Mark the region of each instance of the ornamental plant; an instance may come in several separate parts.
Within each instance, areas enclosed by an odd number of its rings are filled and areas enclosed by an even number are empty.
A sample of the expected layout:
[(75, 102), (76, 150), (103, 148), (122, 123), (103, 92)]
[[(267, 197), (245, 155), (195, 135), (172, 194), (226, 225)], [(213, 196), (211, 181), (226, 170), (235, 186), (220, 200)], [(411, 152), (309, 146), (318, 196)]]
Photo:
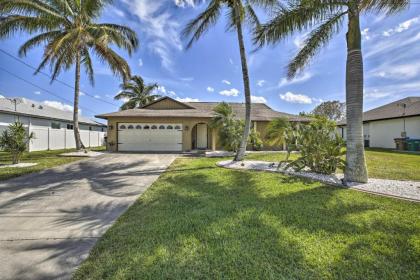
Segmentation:
[(25, 128), (21, 122), (16, 122), (9, 125), (8, 129), (2, 132), (0, 136), (0, 148), (6, 152), (10, 153), (12, 157), (12, 164), (18, 164), (20, 160), (22, 155), (27, 149), (29, 141), (36, 137), (32, 131), (30, 134), (27, 133)]

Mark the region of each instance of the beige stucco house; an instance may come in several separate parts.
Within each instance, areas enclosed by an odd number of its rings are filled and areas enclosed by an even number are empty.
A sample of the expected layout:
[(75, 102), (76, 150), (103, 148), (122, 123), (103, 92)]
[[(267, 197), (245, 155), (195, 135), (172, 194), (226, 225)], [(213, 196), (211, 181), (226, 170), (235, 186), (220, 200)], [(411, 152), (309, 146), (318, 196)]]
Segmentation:
[[(214, 150), (221, 149), (218, 139), (218, 134), (216, 130), (209, 127), (209, 123), (214, 114), (213, 108), (219, 103), (215, 102), (181, 102), (168, 97), (163, 97), (155, 101), (140, 108), (121, 111), (98, 115), (96, 117), (108, 120), (107, 148), (111, 151), (171, 151), (184, 152), (194, 150)], [(275, 111), (265, 104), (253, 103), (252, 106), (251, 117), (253, 128), (259, 132), (263, 140), (265, 136), (265, 131), (268, 123), (272, 120), (279, 117), (286, 117), (291, 121), (302, 121), (303, 119), (297, 116)], [(236, 116), (240, 118), (244, 116), (245, 106), (243, 103), (229, 103), (234, 111)], [(278, 147), (271, 147), (266, 144), (264, 148), (269, 149), (280, 148)]]

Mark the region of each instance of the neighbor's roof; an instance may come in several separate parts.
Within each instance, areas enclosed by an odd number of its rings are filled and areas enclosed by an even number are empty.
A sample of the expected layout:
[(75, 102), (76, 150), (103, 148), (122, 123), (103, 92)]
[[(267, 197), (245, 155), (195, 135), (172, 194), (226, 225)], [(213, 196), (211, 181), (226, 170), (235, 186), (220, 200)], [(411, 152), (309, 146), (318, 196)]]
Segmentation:
[[(398, 118), (410, 116), (416, 116), (420, 115), (420, 97), (408, 97), (403, 99), (390, 103), (368, 111), (363, 113), (363, 121), (365, 122), (377, 120), (381, 120)], [(343, 125), (347, 123), (344, 119), (343, 121), (339, 122), (338, 125)]]
[[(150, 109), (144, 108), (132, 109), (111, 113), (98, 115), (95, 117), (107, 119), (111, 117), (185, 117), (210, 118), (214, 116), (213, 108), (221, 102), (182, 102), (190, 108), (182, 109)], [(269, 121), (279, 117), (286, 117), (291, 121), (305, 121), (308, 119), (294, 115), (275, 111), (265, 104), (259, 103), (253, 103), (251, 109), (251, 119), (255, 121)], [(242, 117), (245, 113), (245, 103), (231, 103), (227, 102), (232, 108), (237, 117)], [(164, 97), (157, 101), (165, 99), (169, 99), (179, 103), (180, 102), (168, 97)]]
[[(47, 119), (52, 119), (73, 122), (73, 112), (61, 110), (32, 100), (24, 98), (0, 98), (0, 113), (8, 113), (16, 115), (22, 115)], [(103, 124), (95, 121), (85, 117), (81, 116), (79, 118), (79, 122), (83, 124), (95, 125), (100, 126), (106, 126)], [(17, 99), (16, 112), (14, 102), (10, 99)]]

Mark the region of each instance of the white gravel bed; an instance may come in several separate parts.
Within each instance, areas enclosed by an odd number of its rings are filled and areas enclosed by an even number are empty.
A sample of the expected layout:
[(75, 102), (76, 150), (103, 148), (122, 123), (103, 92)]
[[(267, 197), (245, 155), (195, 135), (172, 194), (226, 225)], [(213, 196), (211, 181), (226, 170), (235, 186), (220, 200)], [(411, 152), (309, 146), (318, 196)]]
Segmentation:
[(277, 172), (289, 175), (297, 176), (319, 181), (326, 184), (360, 190), (362, 191), (401, 198), (420, 202), (420, 182), (379, 179), (370, 178), (368, 183), (351, 183), (345, 187), (342, 183), (343, 174), (328, 175), (320, 174), (304, 171), (297, 172), (290, 169), (286, 170), (283, 168), (277, 169), (277, 163), (262, 161), (250, 161), (236, 162), (229, 160), (217, 162), (218, 166), (227, 168), (236, 169), (257, 170), (273, 172)]
[[(205, 152), (205, 156), (210, 158), (215, 157), (226, 157), (233, 156), (236, 154), (233, 152), (220, 150), (218, 151), (209, 151)], [(246, 154), (257, 154), (262, 153), (266, 154), (273, 153), (288, 153), (285, 151), (281, 150), (279, 151), (246, 151)], [(290, 153), (298, 153), (297, 151), (293, 151)]]
[(103, 155), (105, 153), (100, 152), (90, 151), (75, 151), (77, 152), (72, 152), (60, 154), (59, 156), (68, 157), (95, 157)]
[(39, 163), (19, 163), (17, 164), (0, 164), (0, 168), (22, 168), (34, 166), (38, 164)]

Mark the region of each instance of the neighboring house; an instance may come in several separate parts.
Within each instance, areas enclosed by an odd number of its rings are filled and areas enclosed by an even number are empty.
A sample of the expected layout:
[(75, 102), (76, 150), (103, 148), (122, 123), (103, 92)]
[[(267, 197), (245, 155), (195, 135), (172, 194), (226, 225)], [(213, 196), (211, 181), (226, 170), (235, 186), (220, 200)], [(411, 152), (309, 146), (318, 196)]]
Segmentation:
[[(29, 151), (52, 150), (60, 149), (75, 148), (75, 142), (73, 128), (73, 113), (68, 111), (61, 110), (24, 98), (0, 98), (0, 132), (6, 129), (12, 123), (19, 121), (23, 123), (29, 132), (35, 133), (35, 139), (31, 140), (28, 147)], [(104, 140), (106, 132), (106, 125), (93, 121), (80, 115), (80, 133), (83, 144), (87, 147), (93, 147), (105, 145)]]
[[(363, 131), (365, 142), (365, 146), (369, 147), (392, 148), (396, 147), (394, 139), (396, 138), (407, 137), (415, 139), (420, 139), (420, 97), (409, 97), (390, 103), (368, 111), (363, 114)], [(346, 139), (346, 122), (345, 120), (338, 123), (339, 130), (344, 139)]]
[[(213, 109), (219, 103), (215, 102), (180, 102), (169, 97), (163, 97), (141, 108), (127, 110), (111, 113), (98, 115), (96, 117), (108, 120), (108, 149), (112, 151), (188, 151), (198, 149), (221, 149), (218, 139), (217, 130), (209, 128), (208, 124), (214, 115)], [(264, 104), (254, 103), (252, 106), (251, 117), (253, 128), (257, 130), (264, 139), (267, 124), (272, 120), (279, 117), (286, 117), (291, 121), (300, 121), (304, 119), (297, 116), (275, 111)], [(239, 119), (244, 117), (245, 107), (244, 103), (229, 103)]]

